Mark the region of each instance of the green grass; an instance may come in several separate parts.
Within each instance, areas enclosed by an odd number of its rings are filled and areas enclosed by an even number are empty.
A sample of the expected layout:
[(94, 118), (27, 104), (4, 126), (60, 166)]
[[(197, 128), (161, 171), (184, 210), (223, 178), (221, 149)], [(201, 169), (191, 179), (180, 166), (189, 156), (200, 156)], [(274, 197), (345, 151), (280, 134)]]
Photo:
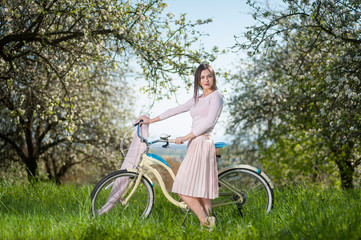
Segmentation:
[(360, 239), (361, 227), (361, 193), (360, 189), (346, 191), (334, 188), (324, 189), (314, 186), (307, 186), (301, 185), (279, 189), (275, 189), (275, 205), (270, 214), (255, 213), (241, 218), (236, 211), (222, 212), (220, 207), (216, 212), (219, 221), (217, 227), (213, 232), (201, 231), (197, 220), (193, 214), (189, 216), (183, 229), (180, 225), (185, 214), (164, 199), (160, 191), (156, 189), (156, 202), (150, 217), (146, 219), (140, 219), (136, 216), (124, 216), (115, 218), (104, 216), (96, 218), (91, 217), (89, 213), (90, 202), (89, 197), (93, 186), (82, 186), (66, 185), (58, 186), (54, 184), (46, 183), (19, 185), (13, 185), (2, 182), (0, 186), (0, 239), (146, 239), (290, 239)]

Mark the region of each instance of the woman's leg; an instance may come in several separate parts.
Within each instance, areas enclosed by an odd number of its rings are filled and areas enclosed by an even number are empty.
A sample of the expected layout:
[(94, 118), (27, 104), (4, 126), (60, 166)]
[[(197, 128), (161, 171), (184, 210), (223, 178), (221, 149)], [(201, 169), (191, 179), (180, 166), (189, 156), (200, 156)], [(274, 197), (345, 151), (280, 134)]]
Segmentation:
[(204, 198), (200, 198), (199, 200), (201, 205), (205, 212), (206, 212), (207, 216), (211, 216), (212, 214), (212, 206), (211, 199)]
[(206, 213), (207, 215), (206, 221), (200, 224), (207, 227), (209, 231), (212, 231), (215, 225), (215, 222), (216, 220), (214, 216), (212, 216), (212, 206), (211, 199), (201, 198), (199, 200), (202, 207)]
[(179, 194), (178, 194), (181, 198), (190, 208), (196, 215), (198, 218), (201, 224), (206, 222), (207, 220), (208, 215), (206, 211), (204, 209), (200, 201), (199, 202), (199, 198), (187, 196)]

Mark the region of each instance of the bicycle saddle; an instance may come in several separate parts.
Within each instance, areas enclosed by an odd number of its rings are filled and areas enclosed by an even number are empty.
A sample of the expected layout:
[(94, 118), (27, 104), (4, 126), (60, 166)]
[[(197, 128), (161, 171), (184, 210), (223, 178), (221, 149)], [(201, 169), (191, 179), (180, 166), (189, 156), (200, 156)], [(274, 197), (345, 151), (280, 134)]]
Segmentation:
[(216, 142), (215, 145), (216, 150), (217, 149), (225, 147), (227, 144), (223, 142)]

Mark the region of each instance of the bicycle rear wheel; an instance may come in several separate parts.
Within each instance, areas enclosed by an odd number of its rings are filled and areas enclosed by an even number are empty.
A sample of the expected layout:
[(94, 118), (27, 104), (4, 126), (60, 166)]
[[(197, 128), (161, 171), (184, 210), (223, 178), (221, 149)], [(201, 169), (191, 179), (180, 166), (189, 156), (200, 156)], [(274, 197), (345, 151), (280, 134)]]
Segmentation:
[[(265, 178), (259, 172), (245, 168), (232, 168), (218, 175), (219, 183), (219, 197), (214, 203), (229, 209), (231, 210), (236, 208), (241, 215), (246, 214), (269, 213), (273, 205), (274, 199), (273, 190)], [(223, 207), (221, 211), (225, 211)]]
[[(154, 192), (152, 184), (144, 177), (142, 177), (137, 188), (136, 184), (139, 174), (125, 170), (121, 170), (109, 174), (99, 181), (91, 193), (91, 210), (93, 215), (96, 216), (105, 214), (108, 216), (120, 216), (124, 215), (129, 216), (140, 216), (144, 218), (148, 217), (154, 205)], [(128, 202), (124, 202), (130, 194), (134, 194), (130, 198)], [(122, 190), (117, 190), (121, 187)]]

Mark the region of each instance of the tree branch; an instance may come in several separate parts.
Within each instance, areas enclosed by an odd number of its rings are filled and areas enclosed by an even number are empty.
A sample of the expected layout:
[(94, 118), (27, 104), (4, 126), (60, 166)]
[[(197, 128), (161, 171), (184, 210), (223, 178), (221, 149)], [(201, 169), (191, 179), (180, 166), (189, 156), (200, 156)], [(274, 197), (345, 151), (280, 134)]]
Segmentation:
[(39, 152), (39, 156), (40, 155), (44, 153), (49, 149), (63, 142), (67, 141), (67, 139), (65, 138), (61, 139), (55, 140), (54, 141), (41, 147)]
[(14, 141), (2, 133), (0, 131), (0, 138), (1, 138), (6, 142), (10, 144), (18, 154), (23, 161), (26, 162), (27, 157), (21, 149), (15, 142), (16, 141)]

